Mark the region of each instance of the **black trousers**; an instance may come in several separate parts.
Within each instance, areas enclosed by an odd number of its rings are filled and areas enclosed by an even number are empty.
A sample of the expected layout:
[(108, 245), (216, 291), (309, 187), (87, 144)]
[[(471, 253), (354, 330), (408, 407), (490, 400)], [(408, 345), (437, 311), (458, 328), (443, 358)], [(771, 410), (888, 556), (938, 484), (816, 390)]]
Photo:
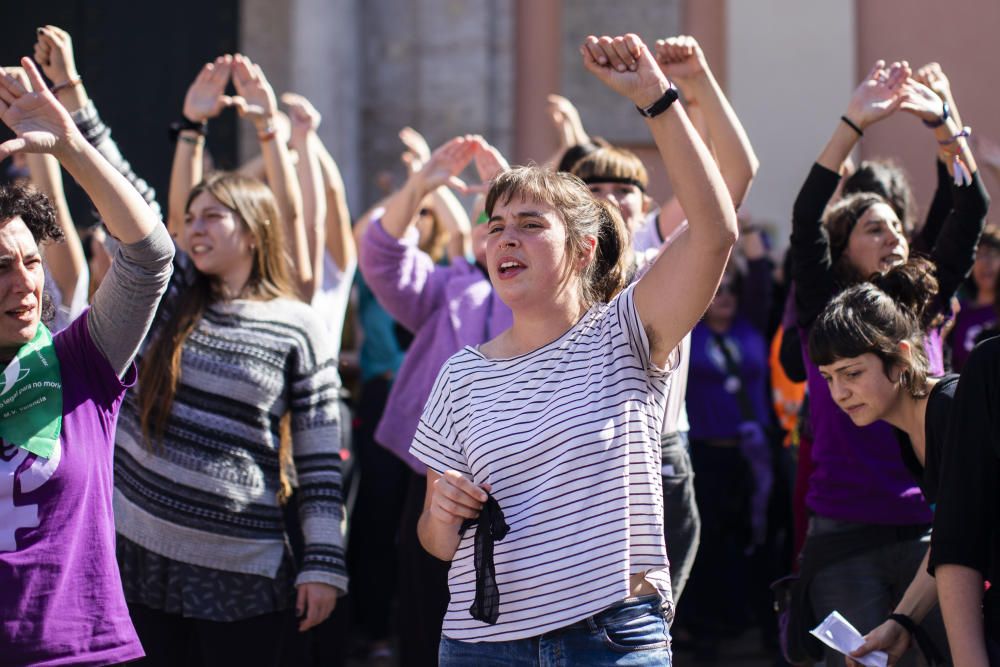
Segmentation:
[(399, 591), (400, 607), (399, 642), (401, 667), (432, 667), (438, 664), (438, 652), (444, 615), (447, 609), (449, 598), (447, 579), (450, 563), (442, 561), (428, 554), (419, 543), (416, 530), (418, 520), (422, 511), (426, 487), (426, 477), (411, 472), (399, 533)]
[(244, 667), (277, 667), (280, 663), (283, 638), (290, 624), (294, 624), (294, 614), (290, 612), (278, 612), (231, 622), (219, 622), (188, 618), (139, 605), (129, 604), (129, 611), (134, 625), (147, 657), (131, 663), (140, 667), (173, 667), (180, 665), (195, 667), (228, 667), (235, 664)]
[(740, 630), (749, 622), (748, 578), (750, 573), (747, 547), (751, 542), (750, 509), (749, 503), (753, 484), (751, 471), (739, 448), (714, 446), (697, 440), (691, 440), (691, 455), (695, 476), (694, 482), (697, 505), (701, 520), (700, 548), (689, 578), (684, 598), (678, 607), (678, 618), (696, 639), (711, 643), (719, 640), (727, 631)]
[(405, 463), (375, 441), (374, 434), (384, 408), (391, 384), (387, 378), (375, 377), (363, 385), (356, 412), (355, 449), (359, 469), (358, 494), (351, 522), (347, 557), (355, 627), (369, 640), (386, 640), (392, 636), (392, 616), (397, 594), (398, 559), (397, 554), (398, 528), (411, 472)]

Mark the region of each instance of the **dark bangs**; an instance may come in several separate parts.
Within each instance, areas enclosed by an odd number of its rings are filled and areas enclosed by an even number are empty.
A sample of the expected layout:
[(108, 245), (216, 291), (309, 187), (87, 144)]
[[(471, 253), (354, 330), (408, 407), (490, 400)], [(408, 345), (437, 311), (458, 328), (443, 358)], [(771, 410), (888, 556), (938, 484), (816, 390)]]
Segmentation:
[(824, 310), (811, 327), (808, 343), (809, 358), (818, 366), (828, 365), (840, 359), (857, 357), (869, 352), (878, 354), (881, 341), (886, 335), (874, 324), (869, 316), (878, 308), (879, 297), (885, 297), (880, 290), (869, 284), (865, 283), (853, 287), (839, 294)]

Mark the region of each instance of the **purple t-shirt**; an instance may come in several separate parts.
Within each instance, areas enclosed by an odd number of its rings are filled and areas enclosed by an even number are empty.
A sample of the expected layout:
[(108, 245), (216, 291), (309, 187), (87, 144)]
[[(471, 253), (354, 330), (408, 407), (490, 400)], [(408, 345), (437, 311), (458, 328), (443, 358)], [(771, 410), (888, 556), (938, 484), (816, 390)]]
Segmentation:
[(128, 384), (134, 381), (134, 366), (121, 381), (89, 335), (86, 313), (53, 338), (63, 381), (63, 419), (61, 435), (53, 456), (46, 460), (0, 440), (0, 666), (104, 665), (138, 659), (144, 654), (128, 614), (115, 557), (115, 538), (112, 508), (112, 465), (115, 428), (121, 401)]
[(952, 367), (955, 372), (960, 372), (973, 348), (977, 338), (983, 330), (995, 326), (997, 318), (996, 310), (992, 304), (978, 306), (973, 302), (963, 302), (950, 337), (952, 348)]
[[(800, 338), (807, 370), (811, 426), (814, 434), (812, 453), (814, 470), (809, 480), (806, 502), (807, 508), (823, 517), (867, 524), (885, 524), (900, 525), (929, 523), (932, 516), (920, 490), (900, 459), (898, 442), (892, 428), (887, 423), (880, 421), (862, 428), (854, 425), (850, 418), (833, 400), (826, 382), (808, 356), (808, 332), (802, 332)], [(940, 356), (939, 350), (928, 349), (929, 356)], [(935, 347), (929, 340), (928, 348)]]

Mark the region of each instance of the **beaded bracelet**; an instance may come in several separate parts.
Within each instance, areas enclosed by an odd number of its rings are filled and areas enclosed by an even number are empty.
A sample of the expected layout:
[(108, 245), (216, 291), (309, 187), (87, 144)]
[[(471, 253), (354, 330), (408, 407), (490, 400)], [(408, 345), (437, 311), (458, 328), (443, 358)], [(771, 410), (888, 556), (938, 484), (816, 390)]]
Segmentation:
[(942, 146), (947, 146), (954, 143), (961, 138), (967, 138), (971, 136), (972, 130), (970, 126), (965, 126), (964, 128), (954, 135), (948, 139), (944, 140), (939, 140), (938, 143)]

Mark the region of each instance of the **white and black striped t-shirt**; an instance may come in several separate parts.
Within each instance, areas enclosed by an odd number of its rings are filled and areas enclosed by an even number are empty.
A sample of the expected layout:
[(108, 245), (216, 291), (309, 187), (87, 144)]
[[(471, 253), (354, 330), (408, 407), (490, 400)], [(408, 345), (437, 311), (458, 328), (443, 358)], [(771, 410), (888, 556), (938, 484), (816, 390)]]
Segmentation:
[(471, 618), (470, 610), (475, 594), (474, 529), (467, 530), (454, 557), (449, 574), (450, 601), (442, 631), (448, 638), (466, 641), (504, 641), (531, 637), (576, 622), (628, 597), (630, 575), (643, 572), (666, 600), (671, 596), (663, 523), (660, 436), (669, 371), (651, 363), (647, 338), (634, 304), (632, 285), (610, 303), (594, 305), (578, 323), (557, 340), (533, 352), (508, 359), (488, 359), (470, 346), (452, 356), (442, 369), (426, 405), (410, 451), (434, 471), (457, 470), (478, 483), (489, 483), (511, 529), (505, 538), (495, 543), (495, 561), (500, 600), (499, 622), (492, 626)]

